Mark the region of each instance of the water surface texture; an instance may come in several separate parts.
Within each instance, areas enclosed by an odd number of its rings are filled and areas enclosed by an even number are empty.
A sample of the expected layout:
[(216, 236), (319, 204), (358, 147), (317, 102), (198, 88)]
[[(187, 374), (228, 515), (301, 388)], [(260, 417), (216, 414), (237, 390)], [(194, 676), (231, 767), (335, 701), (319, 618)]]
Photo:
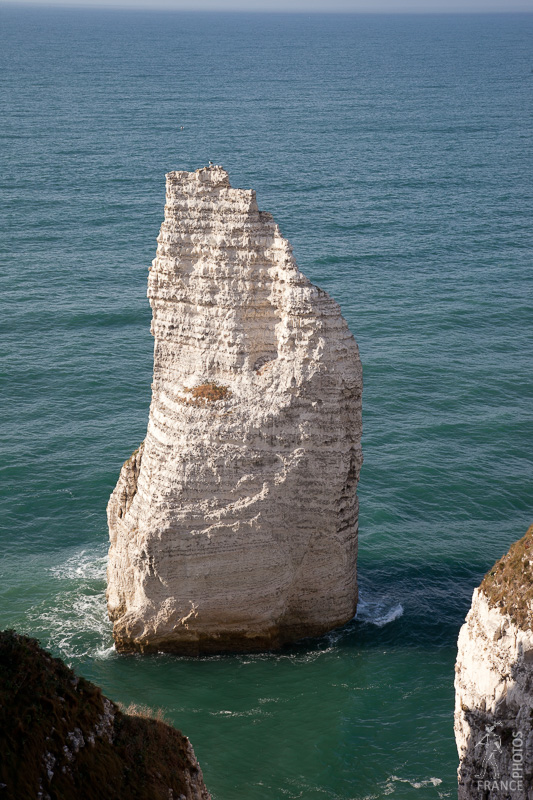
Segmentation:
[[(532, 345), (531, 308), (531, 112), (533, 16), (273, 16), (24, 10), (0, 7), (2, 342), (0, 365), (2, 381), (0, 625), (33, 634), (116, 700), (165, 708), (170, 719), (191, 737), (215, 800), (344, 800), (452, 798), (455, 791), (456, 754), (452, 731), (454, 662), (457, 632), (483, 573), (531, 523)], [(210, 158), (228, 169), (234, 186), (256, 189), (260, 208), (273, 213), (306, 275), (337, 298), (359, 344), (364, 368), (364, 463), (360, 484), (360, 613), (345, 629), (272, 655), (191, 659), (119, 656), (113, 650), (104, 597), (107, 538), (105, 507), (122, 463), (145, 436), (150, 396), (152, 349), (146, 282), (163, 213), (165, 171), (205, 166)]]

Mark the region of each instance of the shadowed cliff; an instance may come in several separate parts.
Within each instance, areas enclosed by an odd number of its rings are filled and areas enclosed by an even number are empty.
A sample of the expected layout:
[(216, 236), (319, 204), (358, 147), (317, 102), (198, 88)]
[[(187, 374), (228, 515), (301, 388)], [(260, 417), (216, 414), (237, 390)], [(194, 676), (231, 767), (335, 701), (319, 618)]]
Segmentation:
[(117, 800), (124, 798), (143, 800), (210, 800), (200, 768), (188, 739), (161, 719), (122, 712), (115, 703), (104, 697), (98, 687), (78, 676), (62, 662), (41, 649), (37, 641), (12, 631), (0, 632), (0, 799), (5, 800), (79, 800)]

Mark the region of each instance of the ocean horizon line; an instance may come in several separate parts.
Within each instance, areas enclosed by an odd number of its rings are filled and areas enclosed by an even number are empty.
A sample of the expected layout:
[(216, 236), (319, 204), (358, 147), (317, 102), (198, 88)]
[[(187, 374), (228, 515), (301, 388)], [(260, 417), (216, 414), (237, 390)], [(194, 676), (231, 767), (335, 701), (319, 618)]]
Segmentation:
[(320, 17), (447, 17), (455, 17), (526, 16), (533, 16), (533, 9), (523, 8), (481, 9), (459, 8), (448, 10), (438, 9), (356, 9), (352, 10), (332, 8), (327, 10), (308, 8), (265, 8), (260, 7), (252, 9), (207, 7), (203, 8), (188, 6), (177, 8), (167, 4), (143, 5), (126, 2), (122, 3), (109, 3), (104, 0), (78, 3), (67, 0), (63, 2), (37, 2), (30, 0), (1, 0), (0, 9), (28, 9), (52, 11), (57, 10), (121, 12), (152, 13), (165, 13), (175, 15), (195, 15), (245, 16)]

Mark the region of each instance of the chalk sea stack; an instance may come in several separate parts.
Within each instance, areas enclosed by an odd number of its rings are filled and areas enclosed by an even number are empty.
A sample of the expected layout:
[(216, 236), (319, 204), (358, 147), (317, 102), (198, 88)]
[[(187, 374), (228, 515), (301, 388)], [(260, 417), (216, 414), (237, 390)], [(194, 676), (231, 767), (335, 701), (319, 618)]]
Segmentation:
[(489, 571), (478, 589), (474, 591), (472, 606), (459, 635), (455, 685), (456, 696), (455, 713), (455, 733), (459, 756), (459, 800), (478, 798), (485, 800), (532, 800), (533, 793), (533, 525)]
[(147, 438), (124, 465), (108, 506), (110, 541), (107, 598), (118, 651), (165, 651), (188, 654), (269, 649), (343, 625), (355, 615), (357, 597), (356, 568), (358, 508), (356, 490), (362, 458), (360, 441), (362, 374), (357, 345), (336, 303), (298, 270), (289, 245), (270, 214), (258, 210), (254, 191), (231, 188), (227, 172), (218, 165), (191, 172), (177, 171), (167, 174), (165, 216), (158, 238), (157, 254), (149, 273), (148, 294), (153, 313), (154, 369)]

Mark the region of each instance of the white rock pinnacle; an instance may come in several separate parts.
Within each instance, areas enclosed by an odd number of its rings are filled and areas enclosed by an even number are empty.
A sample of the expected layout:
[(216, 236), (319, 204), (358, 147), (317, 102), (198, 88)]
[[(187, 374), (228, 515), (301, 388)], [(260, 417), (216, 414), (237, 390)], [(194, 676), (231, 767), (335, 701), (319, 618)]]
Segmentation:
[(356, 610), (357, 484), (362, 458), (360, 442), (362, 375), (357, 345), (336, 303), (298, 271), (290, 246), (269, 214), (258, 210), (254, 191), (231, 188), (226, 170), (214, 165), (192, 173), (180, 171), (167, 174), (165, 217), (158, 239), (157, 256), (150, 270), (148, 294), (153, 312), (152, 332), (155, 337), (153, 391), (146, 440), (124, 465), (108, 506), (110, 553), (108, 572), (108, 604), (117, 649), (195, 653), (267, 649), (347, 623)]

